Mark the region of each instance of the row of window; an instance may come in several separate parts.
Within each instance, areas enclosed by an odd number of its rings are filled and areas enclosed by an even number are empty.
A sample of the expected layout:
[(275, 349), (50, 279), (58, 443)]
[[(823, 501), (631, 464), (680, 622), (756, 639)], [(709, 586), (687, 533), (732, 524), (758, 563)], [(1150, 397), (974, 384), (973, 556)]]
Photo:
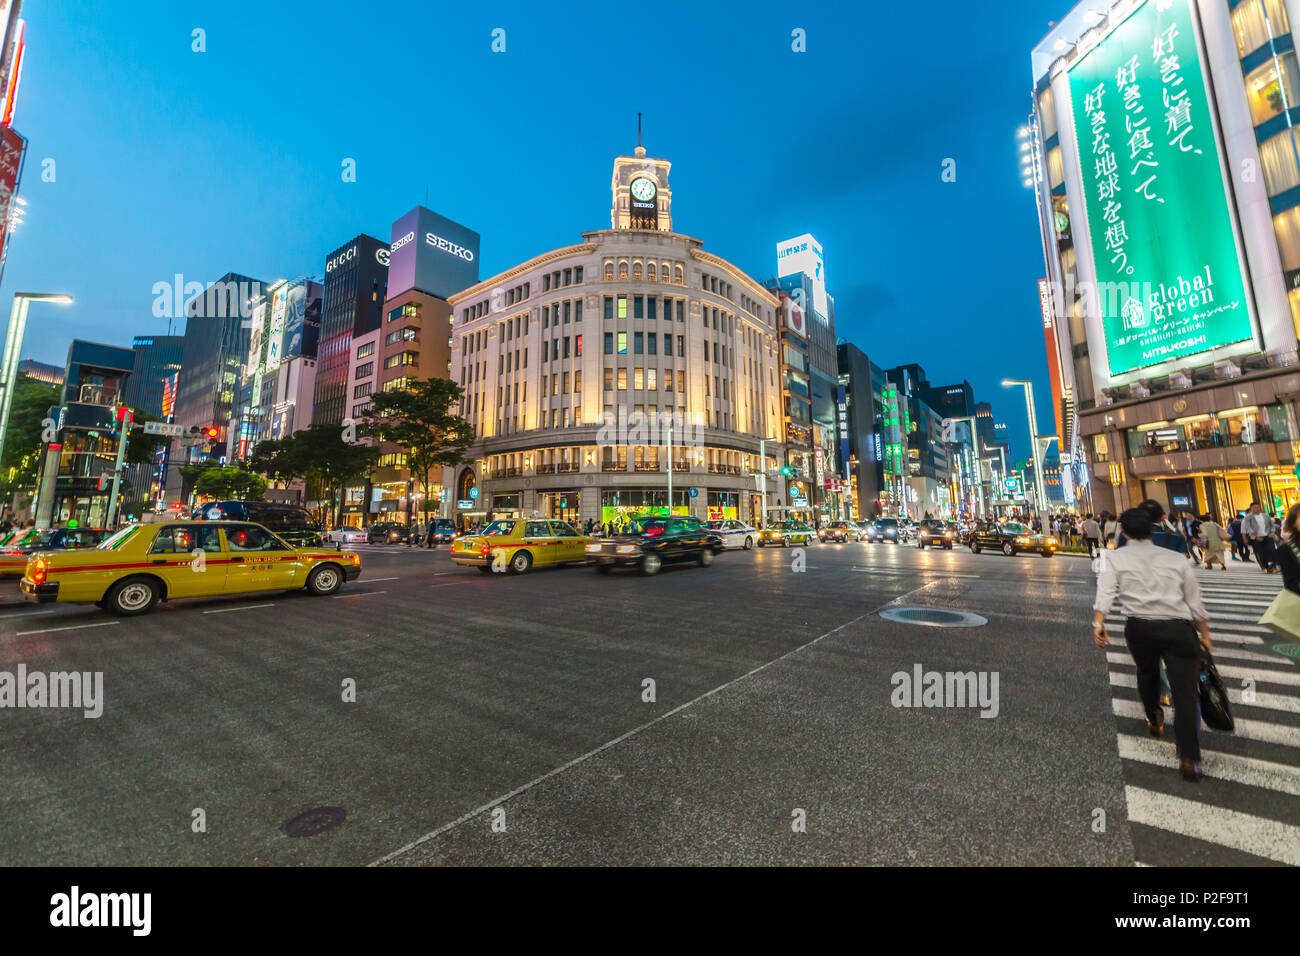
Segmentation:
[[(631, 333), (633, 354), (657, 354), (659, 337), (658, 333), (646, 333), (637, 332)], [(604, 355), (620, 354), (628, 354), (628, 346), (629, 332), (605, 332), (604, 337)], [(673, 355), (673, 334), (663, 332), (663, 355), (668, 356)], [(675, 336), (678, 356), (685, 357), (685, 335), (679, 334)]]
[(659, 311), (660, 299), (653, 297), (619, 295), (603, 297), (604, 306), (603, 317), (607, 319), (624, 319), (629, 317), (629, 300), (631, 309), (631, 318), (640, 318), (656, 319), (662, 314), (663, 321), (672, 321), (675, 316), (677, 322), (685, 322), (685, 300), (666, 297), (662, 298), (662, 312)]
[(630, 260), (625, 258), (617, 259), (605, 258), (603, 272), (605, 281), (624, 280), (631, 279), (635, 281), (655, 281), (684, 285), (684, 268), (682, 264), (651, 260), (644, 262), (638, 258)]
[(566, 287), (575, 284), (583, 283), (583, 266), (578, 266), (555, 271), (543, 275), (543, 292), (549, 291), (556, 288)]

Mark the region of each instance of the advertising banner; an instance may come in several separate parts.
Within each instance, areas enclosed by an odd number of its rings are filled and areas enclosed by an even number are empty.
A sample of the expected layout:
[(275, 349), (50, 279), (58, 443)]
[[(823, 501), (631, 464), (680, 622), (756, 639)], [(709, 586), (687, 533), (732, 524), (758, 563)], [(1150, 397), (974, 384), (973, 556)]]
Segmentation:
[(24, 157), (26, 142), (25, 138), (9, 127), (2, 127), (0, 131), (0, 271), (2, 271), (9, 236), (8, 227), (12, 207), (16, 199)]
[(1111, 376), (1254, 338), (1254, 326), (1221, 169), (1216, 135), (1189, 0), (1147, 0), (1069, 69), (1069, 82), (1091, 243), (1097, 270), (1099, 302)]
[(391, 236), (387, 296), (390, 300), (413, 289), (444, 299), (477, 283), (479, 275), (479, 234), (423, 207), (417, 207), (394, 223)]
[(829, 314), (824, 271), (822, 247), (810, 233), (777, 244), (777, 274), (779, 279), (803, 273), (811, 278), (813, 301), (808, 304), (824, 323), (828, 320)]

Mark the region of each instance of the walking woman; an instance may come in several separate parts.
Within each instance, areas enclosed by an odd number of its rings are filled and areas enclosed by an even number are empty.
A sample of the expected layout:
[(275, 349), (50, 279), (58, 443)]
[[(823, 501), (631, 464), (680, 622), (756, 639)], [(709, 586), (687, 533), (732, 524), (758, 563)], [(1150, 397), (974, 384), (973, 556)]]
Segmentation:
[(1110, 549), (1117, 547), (1117, 539), (1121, 524), (1107, 512), (1103, 512), (1103, 532), (1104, 538), (1103, 547)]
[(1201, 649), (1212, 650), (1208, 619), (1193, 565), (1184, 556), (1151, 543), (1152, 519), (1147, 511), (1137, 507), (1124, 512), (1120, 520), (1128, 545), (1110, 555), (1099, 573), (1094, 610), (1093, 637), (1098, 648), (1110, 646), (1104, 620), (1118, 597), (1125, 620), (1124, 640), (1136, 666), (1136, 682), (1151, 736), (1164, 737), (1166, 721), (1160, 699), (1160, 664), (1163, 659), (1169, 679), (1175, 716), (1176, 755), (1183, 780), (1198, 783), (1202, 777), (1199, 735), (1200, 721), (1198, 685)]
[(1200, 533), (1205, 542), (1204, 551), (1204, 568), (1208, 570), (1212, 568), (1216, 560), (1222, 569), (1226, 570), (1226, 562), (1224, 556), (1227, 531), (1215, 521), (1209, 513), (1201, 518)]

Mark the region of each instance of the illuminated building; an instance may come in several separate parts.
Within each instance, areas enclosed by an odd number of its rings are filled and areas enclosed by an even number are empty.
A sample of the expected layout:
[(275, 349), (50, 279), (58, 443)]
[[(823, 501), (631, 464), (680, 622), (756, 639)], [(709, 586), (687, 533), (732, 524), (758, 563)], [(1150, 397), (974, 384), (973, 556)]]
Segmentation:
[(1213, 513), (1221, 522), (1254, 500), (1277, 512), (1300, 499), (1296, 471), (1297, 325), (1300, 321), (1300, 158), (1287, 105), (1300, 101), (1300, 78), (1293, 33), (1300, 7), (1291, 0), (1087, 0), (1066, 13), (1031, 53), (1034, 108), (1022, 142), (1037, 195), (1046, 269), (1040, 300), (1058, 421), (1066, 497), (1082, 496), (1092, 510), (1121, 510), (1149, 497), (1171, 509)]
[[(778, 297), (733, 264), (703, 249), (703, 241), (673, 230), (668, 160), (650, 158), (640, 145), (633, 154), (614, 158), (610, 228), (583, 233), (581, 242), (542, 253), (450, 297), (454, 311), (452, 377), (466, 390), (462, 413), (477, 430), (471, 463), (455, 470), (447, 512), (483, 517), (518, 515), (609, 522), (623, 514), (670, 508), (676, 513), (760, 521), (762, 505), (756, 480), (761, 439), (772, 438), (765, 448), (769, 471), (780, 461), (784, 422), (779, 408)], [(767, 482), (769, 507), (789, 507), (788, 488), (777, 478)]]

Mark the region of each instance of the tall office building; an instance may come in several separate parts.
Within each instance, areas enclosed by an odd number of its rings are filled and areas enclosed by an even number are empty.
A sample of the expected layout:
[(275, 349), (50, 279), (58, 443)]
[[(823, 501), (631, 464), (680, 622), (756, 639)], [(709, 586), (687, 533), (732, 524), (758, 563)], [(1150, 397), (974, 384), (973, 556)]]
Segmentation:
[(387, 295), (389, 244), (362, 233), (332, 252), (326, 259), (320, 337), (316, 358), (313, 422), (336, 424), (348, 416), (350, 382), (347, 378), (352, 340), (380, 328)]
[(1027, 132), (1046, 266), (1040, 297), (1050, 365), (1060, 381), (1063, 480), (1085, 494), (1092, 510), (1118, 511), (1151, 497), (1174, 509), (1213, 513), (1220, 521), (1255, 501), (1275, 513), (1300, 500), (1296, 446), (1300, 369), (1297, 365), (1297, 324), (1300, 320), (1300, 155), (1294, 130), (1300, 85), (1293, 30), (1300, 21), (1300, 1), (1275, 0), (1088, 0), (1067, 11), (1031, 52), (1034, 107)]
[[(164, 421), (170, 421), (175, 409), (176, 393), (185, 337), (173, 335), (138, 336), (133, 339), (134, 367), (124, 386), (124, 401), (132, 409)], [(130, 486), (131, 500), (148, 499), (155, 502), (162, 496), (171, 443), (161, 441), (151, 463), (127, 466), (126, 479)]]
[(226, 458), (229, 424), (235, 408), (242, 368), (248, 357), (250, 329), (254, 305), (263, 292), (263, 281), (234, 273), (228, 273), (186, 304), (187, 319), (176, 400), (175, 421), (185, 426), (218, 427), (222, 431), (215, 442), (197, 442), (187, 437), (174, 439), (170, 450), (165, 494), (169, 501), (182, 500), (182, 492), (188, 493), (179, 470), (181, 465), (211, 458)]

